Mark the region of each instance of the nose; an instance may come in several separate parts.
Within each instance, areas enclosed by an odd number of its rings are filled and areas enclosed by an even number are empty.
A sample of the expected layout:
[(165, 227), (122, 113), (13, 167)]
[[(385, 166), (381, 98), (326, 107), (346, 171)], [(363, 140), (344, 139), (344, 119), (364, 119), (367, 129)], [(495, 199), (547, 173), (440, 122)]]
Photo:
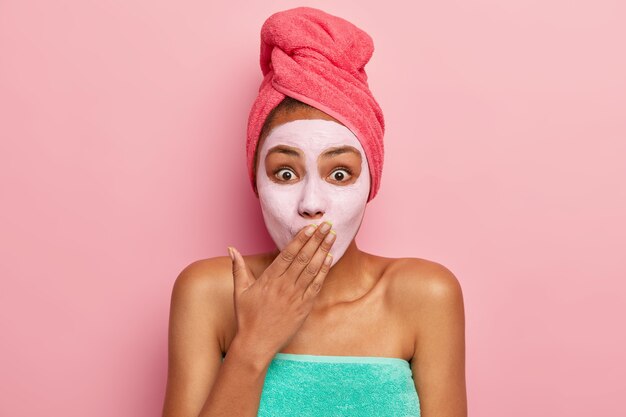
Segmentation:
[(324, 194), (320, 182), (323, 180), (314, 177), (313, 175), (307, 176), (298, 208), (300, 216), (307, 219), (316, 220), (323, 217), (327, 208), (327, 200)]

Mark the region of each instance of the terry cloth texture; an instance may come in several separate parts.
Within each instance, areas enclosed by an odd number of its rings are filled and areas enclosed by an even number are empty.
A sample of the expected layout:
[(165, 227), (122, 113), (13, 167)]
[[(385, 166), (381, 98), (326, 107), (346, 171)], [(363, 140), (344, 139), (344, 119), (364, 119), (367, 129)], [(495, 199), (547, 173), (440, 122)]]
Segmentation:
[(260, 401), (258, 417), (420, 417), (420, 402), (412, 377), (409, 362), (400, 358), (376, 357), (310, 355), (277, 353), (268, 368)]

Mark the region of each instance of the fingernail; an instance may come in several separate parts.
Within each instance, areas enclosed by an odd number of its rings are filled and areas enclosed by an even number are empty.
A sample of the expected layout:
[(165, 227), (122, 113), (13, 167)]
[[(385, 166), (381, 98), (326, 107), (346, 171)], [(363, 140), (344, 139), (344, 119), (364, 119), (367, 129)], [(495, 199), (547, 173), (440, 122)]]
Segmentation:
[(314, 232), (316, 230), (316, 226), (315, 225), (311, 225), (305, 230), (305, 234), (308, 236), (311, 236)]
[(234, 254), (231, 248), (232, 247), (228, 247), (229, 257), (230, 255), (231, 260), (235, 261), (234, 260)]
[(320, 229), (322, 233), (326, 233), (329, 229), (330, 231), (331, 225), (333, 223), (328, 222), (324, 222), (321, 227)]

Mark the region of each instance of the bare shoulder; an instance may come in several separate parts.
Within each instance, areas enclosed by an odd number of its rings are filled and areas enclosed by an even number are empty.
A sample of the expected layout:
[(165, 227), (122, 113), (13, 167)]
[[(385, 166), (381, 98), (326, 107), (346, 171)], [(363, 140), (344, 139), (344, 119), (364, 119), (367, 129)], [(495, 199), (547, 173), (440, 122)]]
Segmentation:
[(454, 309), (463, 308), (463, 300), (462, 289), (459, 281), (452, 271), (440, 263), (420, 258), (400, 258), (391, 260), (386, 270), (389, 282), (389, 294), (394, 304), (402, 307), (402, 313), (408, 317), (423, 318), (427, 317), (427, 313), (444, 309)]
[[(233, 281), (232, 274), (232, 263), (230, 257), (226, 256), (219, 256), (198, 260), (193, 262), (184, 268), (177, 278), (174, 287), (182, 290), (186, 290), (206, 294), (210, 292), (220, 292), (227, 291), (232, 298)], [(244, 255), (245, 262), (254, 272), (267, 254)]]
[(436, 298), (443, 297), (448, 297), (456, 292), (461, 291), (461, 287), (457, 278), (450, 269), (439, 263), (421, 258), (400, 258), (392, 260), (387, 268), (391, 287), (397, 292), (399, 296), (405, 295), (409, 296), (432, 297)]
[(414, 342), (413, 355), (410, 362), (414, 383), (420, 398), (420, 407), (423, 415), (467, 416), (467, 405), (465, 375), (465, 327), (464, 304), (461, 286), (456, 276), (446, 267), (439, 263), (417, 258), (401, 258), (393, 261), (389, 267), (390, 285), (390, 292), (398, 304), (402, 318)]
[[(202, 349), (208, 349), (210, 345), (219, 344), (220, 351), (223, 346), (223, 335), (224, 323), (228, 318), (228, 300), (229, 282), (229, 272), (231, 268), (230, 257), (223, 256), (198, 260), (187, 265), (179, 274), (174, 283), (171, 296), (170, 319), (170, 334), (177, 342), (182, 341), (186, 343), (197, 334), (205, 334)], [(183, 325), (189, 327), (188, 331), (182, 332)]]
[(163, 407), (163, 416), (189, 416), (198, 414), (215, 380), (221, 365), (225, 294), (227, 284), (224, 278), (229, 264), (223, 256), (194, 262), (185, 267), (179, 274), (174, 283), (171, 296), (169, 322), (168, 349), (168, 373), (165, 397)]
[[(177, 298), (186, 300), (178, 304), (184, 307), (186, 303), (196, 301), (200, 304), (206, 306), (206, 314), (219, 315), (219, 317), (212, 317), (227, 326), (233, 319), (233, 294), (234, 286), (232, 274), (232, 262), (229, 256), (219, 256), (195, 261), (186, 266), (177, 277), (172, 292), (172, 299)], [(246, 263), (255, 274), (260, 270), (268, 254), (254, 254), (244, 256)]]
[(221, 256), (194, 261), (186, 266), (180, 273), (175, 282), (175, 287), (183, 287), (201, 291), (210, 289), (212, 287), (223, 285), (224, 278), (231, 267), (230, 257)]
[(176, 279), (174, 286), (174, 291), (184, 292), (189, 291), (199, 294), (206, 294), (210, 292), (220, 291), (228, 287), (228, 280), (232, 267), (230, 258), (226, 256), (219, 256), (195, 261), (186, 266), (180, 273)]
[[(172, 293), (172, 297), (179, 297), (189, 300), (201, 300), (206, 307), (207, 311), (214, 315), (221, 315), (217, 318), (220, 323), (229, 323), (232, 318), (234, 284), (232, 274), (232, 262), (229, 256), (219, 256), (195, 261), (185, 267), (176, 279)], [(243, 256), (247, 264), (254, 272), (262, 261), (264, 254), (256, 254)]]
[[(229, 257), (221, 256), (192, 262), (181, 271), (175, 281), (172, 290), (169, 323), (168, 350), (168, 376), (162, 416), (197, 416), (201, 409), (213, 385), (222, 362), (226, 336), (233, 327), (234, 317), (232, 263)], [(258, 257), (253, 256), (243, 257), (253, 265)]]

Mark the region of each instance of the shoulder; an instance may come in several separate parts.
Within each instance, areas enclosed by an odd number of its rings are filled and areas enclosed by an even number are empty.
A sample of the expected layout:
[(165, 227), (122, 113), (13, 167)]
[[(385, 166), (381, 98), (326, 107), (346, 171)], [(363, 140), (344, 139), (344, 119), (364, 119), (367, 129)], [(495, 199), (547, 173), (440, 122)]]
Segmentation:
[(225, 293), (228, 289), (228, 273), (232, 268), (230, 258), (225, 256), (199, 260), (195, 261), (184, 267), (175, 280), (172, 291), (172, 305), (176, 305), (184, 307), (192, 303), (208, 307), (222, 299), (221, 295)]
[(463, 307), (463, 300), (462, 289), (459, 281), (452, 271), (440, 263), (420, 258), (400, 258), (392, 260), (387, 268), (387, 273), (389, 281), (389, 293), (395, 305), (401, 306), (402, 313), (410, 317), (421, 318), (420, 322), (430, 314), (452, 309), (457, 310)]
[(393, 261), (392, 277), (395, 301), (401, 306), (402, 320), (413, 341), (413, 354), (410, 361), (412, 374), (416, 389), (419, 394), (422, 414), (467, 416), (467, 406), (465, 376), (465, 320), (462, 290), (457, 277), (446, 267), (439, 263), (416, 258), (406, 258)]
[(389, 276), (390, 286), (400, 295), (404, 294), (408, 295), (435, 298), (446, 298), (461, 290), (460, 284), (457, 278), (452, 271), (440, 263), (420, 258), (401, 258), (392, 260), (387, 268), (387, 273)]
[[(183, 296), (187, 298), (203, 298), (205, 301), (209, 295), (213, 301), (219, 300), (219, 295), (226, 295), (226, 301), (232, 301), (234, 286), (232, 272), (232, 262), (229, 256), (220, 256), (198, 260), (193, 262), (184, 267), (177, 277), (174, 283), (172, 292), (173, 296)], [(263, 268), (264, 263), (269, 255), (261, 252), (260, 254), (244, 255), (244, 260), (254, 274), (258, 274)]]
[[(221, 256), (194, 261), (184, 267), (177, 277), (173, 285), (171, 297), (171, 314), (184, 315), (186, 319), (195, 321), (204, 327), (210, 323), (223, 345), (224, 336), (234, 320), (234, 302), (233, 298), (234, 284), (232, 274), (232, 262), (229, 256)], [(254, 271), (265, 255), (260, 254), (244, 256), (245, 261)]]
[(193, 336), (190, 329), (181, 333), (181, 329), (191, 326), (195, 329), (195, 334), (200, 328), (205, 335), (219, 340), (222, 346), (223, 322), (228, 318), (225, 314), (227, 310), (228, 277), (227, 273), (230, 267), (230, 257), (216, 257), (195, 261), (184, 267), (177, 277), (173, 285), (170, 303), (170, 332), (178, 338), (187, 340)]
[[(204, 295), (211, 293), (226, 291), (232, 297), (233, 284), (232, 271), (232, 262), (229, 256), (219, 256), (195, 261), (186, 266), (179, 274), (174, 284), (174, 291), (183, 292), (191, 292)], [(265, 254), (256, 254), (254, 255), (245, 255), (244, 259), (246, 263), (254, 271), (262, 260)]]

